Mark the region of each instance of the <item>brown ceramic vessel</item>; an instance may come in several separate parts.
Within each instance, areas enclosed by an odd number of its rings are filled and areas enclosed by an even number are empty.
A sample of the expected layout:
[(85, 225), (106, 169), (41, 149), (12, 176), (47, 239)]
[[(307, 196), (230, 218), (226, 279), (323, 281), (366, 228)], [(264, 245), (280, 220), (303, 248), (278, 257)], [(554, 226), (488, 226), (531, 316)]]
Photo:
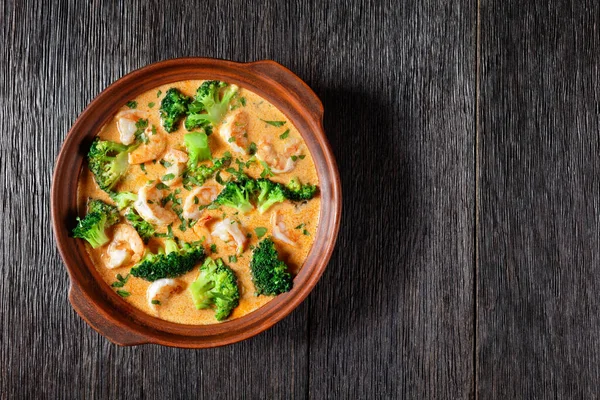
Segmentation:
[[(306, 298), (321, 276), (330, 258), (338, 233), (341, 211), (341, 186), (336, 163), (323, 129), (323, 106), (314, 92), (298, 77), (288, 69), (273, 61), (242, 63), (206, 58), (182, 58), (156, 63), (130, 73), (109, 86), (86, 107), (69, 131), (58, 157), (54, 173), (51, 197), (53, 228), (58, 247), (69, 273), (70, 283), (69, 299), (74, 309), (90, 326), (113, 342), (120, 345), (136, 345), (149, 343), (186, 348), (205, 348), (225, 345), (245, 339), (264, 331), (285, 317)], [(135, 308), (120, 298), (103, 282), (87, 254), (82, 240), (73, 239), (70, 234), (77, 214), (77, 182), (84, 159), (91, 142), (103, 125), (107, 123), (124, 103), (142, 93), (163, 84), (190, 79), (218, 79), (239, 85), (256, 93), (269, 101), (285, 114), (298, 129), (314, 159), (319, 178), (321, 202), (320, 220), (314, 244), (299, 274), (295, 277), (293, 289), (288, 293), (280, 295), (259, 309), (243, 317), (222, 323), (203, 326), (178, 324), (158, 319)]]

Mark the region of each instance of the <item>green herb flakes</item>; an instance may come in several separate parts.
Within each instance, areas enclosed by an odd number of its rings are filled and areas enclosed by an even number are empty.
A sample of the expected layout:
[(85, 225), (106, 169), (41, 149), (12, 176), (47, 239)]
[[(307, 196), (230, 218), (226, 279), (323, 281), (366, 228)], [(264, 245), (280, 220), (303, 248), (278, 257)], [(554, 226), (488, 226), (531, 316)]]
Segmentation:
[(276, 127), (280, 127), (286, 124), (286, 121), (269, 121), (261, 119), (260, 120), (272, 126)]
[(261, 227), (257, 227), (256, 229), (255, 227), (255, 232), (258, 239), (259, 237), (259, 239), (264, 236), (267, 232), (268, 231), (267, 228)]

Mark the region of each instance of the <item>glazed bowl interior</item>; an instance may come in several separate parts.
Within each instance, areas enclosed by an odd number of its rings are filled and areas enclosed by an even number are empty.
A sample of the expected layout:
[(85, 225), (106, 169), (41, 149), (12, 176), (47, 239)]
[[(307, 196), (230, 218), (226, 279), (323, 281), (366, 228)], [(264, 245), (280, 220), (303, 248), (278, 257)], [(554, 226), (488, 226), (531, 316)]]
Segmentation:
[[(171, 346), (197, 348), (220, 346), (242, 340), (265, 330), (287, 315), (306, 298), (324, 271), (336, 241), (341, 213), (341, 192), (337, 167), (323, 130), (323, 107), (317, 96), (303, 81), (284, 67), (272, 61), (263, 61), (245, 64), (221, 60), (200, 58), (187, 58), (160, 62), (133, 72), (115, 82), (94, 99), (79, 117), (69, 132), (59, 155), (54, 173), (52, 192), (52, 205), (53, 227), (58, 246), (69, 273), (71, 284), (69, 298), (75, 310), (95, 329), (115, 343), (123, 345), (153, 343)], [(83, 241), (71, 238), (70, 233), (75, 224), (77, 213), (77, 184), (85, 156), (93, 139), (127, 101), (146, 91), (163, 84), (192, 79), (217, 79), (236, 84), (252, 91), (269, 101), (286, 115), (300, 132), (314, 160), (318, 175), (321, 204), (319, 224), (314, 244), (302, 268), (294, 280), (293, 290), (278, 296), (257, 310), (243, 317), (222, 323), (201, 326), (178, 324), (159, 319), (142, 312), (120, 298), (104, 283), (89, 257)]]

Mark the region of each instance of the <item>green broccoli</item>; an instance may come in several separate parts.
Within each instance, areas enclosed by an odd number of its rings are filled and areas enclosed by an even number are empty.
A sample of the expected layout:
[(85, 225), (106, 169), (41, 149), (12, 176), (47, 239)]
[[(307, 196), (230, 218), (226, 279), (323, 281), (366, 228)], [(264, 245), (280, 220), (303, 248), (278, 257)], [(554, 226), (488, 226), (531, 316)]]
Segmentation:
[(286, 195), (285, 188), (280, 184), (272, 181), (268, 179), (257, 179), (256, 184), (259, 192), (256, 198), (258, 211), (262, 214), (268, 210), (271, 206), (277, 203), (282, 202), (286, 199)]
[(187, 243), (183, 243), (180, 247), (173, 239), (166, 239), (164, 251), (161, 247), (157, 254), (148, 252), (145, 257), (132, 268), (130, 272), (133, 276), (141, 278), (150, 281), (166, 278), (174, 278), (182, 275), (188, 272), (198, 263), (202, 261), (205, 257), (204, 251), (202, 246), (193, 246)]
[(298, 201), (309, 200), (313, 198), (318, 188), (314, 185), (307, 184), (303, 184), (296, 178), (291, 180), (285, 188), (285, 197), (290, 200), (294, 201)]
[(199, 186), (202, 186), (206, 180), (210, 179), (215, 173), (223, 168), (228, 167), (231, 163), (232, 155), (227, 151), (222, 158), (217, 159), (213, 159), (213, 165), (209, 166), (202, 164), (192, 168), (188, 167), (188, 168), (184, 174), (183, 181), (185, 185), (192, 183)]
[(189, 97), (183, 94), (177, 88), (171, 88), (167, 90), (161, 102), (160, 115), (163, 126), (166, 131), (170, 133), (178, 129), (179, 122), (185, 115), (187, 111), (187, 108), (191, 100)]
[(225, 186), (214, 201), (212, 205), (221, 205), (231, 207), (236, 209), (243, 213), (246, 213), (253, 209), (254, 207), (250, 201), (250, 199), (256, 189), (256, 185), (255, 181), (251, 179), (236, 181), (231, 181), (226, 183)]
[(184, 135), (184, 143), (188, 151), (189, 158), (188, 161), (188, 166), (191, 168), (196, 168), (199, 161), (203, 161), (211, 158), (211, 154), (206, 133), (202, 131), (203, 132), (197, 132), (189, 133)]
[(271, 238), (265, 239), (254, 249), (250, 266), (252, 277), (256, 291), (258, 295), (262, 294), (271, 296), (280, 294), (291, 290), (293, 283), (291, 275), (287, 270), (286, 264), (282, 261), (278, 259), (278, 254), (274, 244)]
[(78, 224), (73, 231), (73, 237), (87, 240), (93, 248), (97, 248), (107, 243), (109, 239), (105, 232), (107, 228), (118, 222), (120, 217), (116, 207), (109, 205), (100, 200), (93, 199), (88, 204), (88, 212), (83, 219), (77, 218)]
[(200, 127), (211, 127), (220, 123), (228, 109), (229, 104), (232, 99), (238, 92), (238, 87), (235, 85), (228, 85), (227, 83), (219, 81), (205, 81), (197, 90), (194, 101), (188, 107), (188, 115), (185, 122), (186, 129), (190, 130)]
[(147, 244), (149, 240), (153, 237), (155, 233), (155, 229), (153, 225), (141, 218), (135, 209), (129, 209), (125, 216), (127, 220), (136, 230), (143, 241)]
[(137, 194), (130, 192), (110, 192), (109, 195), (111, 199), (115, 202), (118, 209), (121, 210), (125, 209), (137, 200)]
[(103, 191), (110, 192), (127, 170), (129, 165), (128, 162), (128, 151), (132, 149), (132, 146), (128, 146), (115, 142), (102, 140), (97, 137), (94, 141), (88, 153), (88, 159), (89, 167), (94, 176), (97, 183)]
[(189, 288), (194, 304), (197, 309), (206, 309), (214, 306), (215, 310), (215, 318), (219, 321), (226, 319), (234, 308), (238, 306), (240, 295), (235, 273), (220, 259), (214, 260), (208, 257), (200, 268), (200, 273), (196, 281), (190, 284)]

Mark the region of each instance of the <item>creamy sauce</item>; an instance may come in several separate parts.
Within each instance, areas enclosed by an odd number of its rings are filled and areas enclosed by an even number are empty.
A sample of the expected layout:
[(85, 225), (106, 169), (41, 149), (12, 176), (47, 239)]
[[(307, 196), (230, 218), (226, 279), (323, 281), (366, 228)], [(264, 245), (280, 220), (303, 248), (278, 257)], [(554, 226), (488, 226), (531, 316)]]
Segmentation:
[[(209, 257), (220, 258), (235, 271), (240, 289), (240, 305), (234, 309), (228, 320), (238, 318), (255, 310), (272, 300), (270, 296), (256, 296), (250, 273), (250, 263), (252, 256), (251, 246), (255, 246), (264, 238), (272, 235), (271, 214), (279, 210), (290, 236), (297, 242), (295, 247), (274, 239), (280, 258), (287, 264), (292, 275), (296, 275), (301, 268), (312, 246), (318, 223), (320, 200), (318, 193), (313, 199), (303, 203), (294, 203), (287, 201), (275, 205), (262, 215), (254, 210), (245, 215), (234, 215), (237, 210), (228, 207), (212, 210), (205, 210), (203, 216), (210, 215), (214, 218), (208, 225), (209, 229), (223, 219), (224, 212), (229, 217), (239, 219), (243, 232), (252, 234), (243, 253), (237, 256), (237, 261), (230, 263), (229, 256), (235, 254), (235, 242), (225, 243), (217, 237), (210, 237), (217, 248), (217, 254), (207, 253)], [(184, 290), (174, 295), (167, 301), (154, 309), (149, 306), (146, 294), (150, 282), (131, 276), (123, 287), (117, 289), (129, 292), (130, 296), (122, 298), (142, 311), (162, 319), (183, 324), (212, 324), (217, 322), (211, 309), (196, 310), (187, 287), (197, 278), (199, 265), (178, 279), (186, 283)], [(281, 152), (288, 141), (296, 138), (304, 143), (297, 130), (281, 111), (255, 93), (241, 88), (238, 97), (245, 98), (246, 105), (239, 108), (248, 115), (248, 140), (258, 144), (262, 136), (270, 136), (276, 151)], [(188, 96), (193, 96), (201, 81), (185, 81), (158, 87), (136, 97), (137, 109), (150, 124), (161, 130), (167, 139), (166, 152), (170, 149), (186, 150), (183, 144), (183, 135), (188, 133), (181, 120), (178, 130), (170, 134), (166, 133), (161, 124), (159, 113), (160, 103), (165, 92), (171, 87), (175, 87)], [(153, 162), (145, 162), (145, 173), (139, 165), (130, 165), (126, 174), (113, 190), (134, 192), (151, 180), (159, 180), (165, 173), (165, 167), (159, 163), (162, 155)], [(298, 160), (294, 169), (287, 173), (276, 174), (271, 180), (286, 184), (296, 176), (303, 183), (319, 184), (313, 160), (306, 146), (302, 144), (302, 153), (305, 157)], [(85, 215), (87, 202), (89, 198), (100, 199), (110, 204), (114, 204), (106, 193), (99, 188), (88, 168), (84, 165), (78, 185), (79, 215)], [(106, 267), (108, 244), (97, 249), (86, 244), (87, 250), (97, 270), (108, 286), (117, 281), (116, 274), (126, 276), (133, 265), (112, 269)], [(209, 137), (209, 143), (213, 157), (222, 157), (228, 150), (233, 156), (231, 167), (237, 168), (235, 157), (246, 162), (251, 155), (241, 155), (232, 151), (228, 143), (218, 135), (218, 125)], [(98, 133), (101, 139), (119, 142), (119, 134), (115, 117)], [(179, 230), (179, 219), (172, 226), (174, 236), (188, 242), (200, 240), (201, 236), (193, 229)], [(245, 171), (250, 177), (258, 178), (263, 170), (262, 164), (255, 162)], [(183, 202), (189, 192), (179, 183), (171, 186), (171, 190), (180, 189), (179, 197)], [(162, 238), (152, 238), (147, 247), (154, 252), (162, 244)], [(257, 227), (267, 228), (267, 234), (259, 240), (254, 232)], [(277, 128), (262, 121), (286, 121), (285, 125)], [(289, 136), (285, 139), (278, 138), (289, 128)], [(222, 170), (221, 175), (225, 181), (230, 175)], [(221, 187), (212, 178), (208, 183)], [(157, 232), (166, 232), (165, 228), (157, 228)], [(125, 105), (121, 111), (129, 110)], [(121, 222), (126, 224), (124, 216)], [(165, 208), (170, 208), (171, 202)], [(302, 228), (295, 229), (302, 224)]]

